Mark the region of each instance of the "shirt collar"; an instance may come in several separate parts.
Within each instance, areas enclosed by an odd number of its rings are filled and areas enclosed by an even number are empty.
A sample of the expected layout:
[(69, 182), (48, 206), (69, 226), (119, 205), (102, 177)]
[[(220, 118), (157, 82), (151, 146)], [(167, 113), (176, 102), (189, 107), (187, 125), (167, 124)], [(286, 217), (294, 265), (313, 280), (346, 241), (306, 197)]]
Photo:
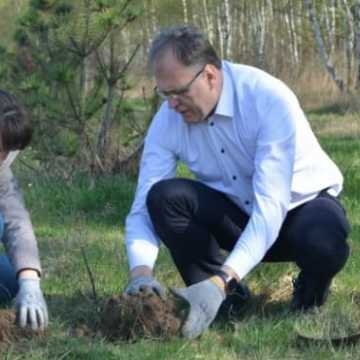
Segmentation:
[(224, 63), (222, 68), (223, 78), (223, 84), (219, 101), (216, 107), (215, 112), (216, 115), (220, 115), (228, 117), (233, 117), (234, 111), (233, 106), (234, 88), (230, 76), (224, 68)]

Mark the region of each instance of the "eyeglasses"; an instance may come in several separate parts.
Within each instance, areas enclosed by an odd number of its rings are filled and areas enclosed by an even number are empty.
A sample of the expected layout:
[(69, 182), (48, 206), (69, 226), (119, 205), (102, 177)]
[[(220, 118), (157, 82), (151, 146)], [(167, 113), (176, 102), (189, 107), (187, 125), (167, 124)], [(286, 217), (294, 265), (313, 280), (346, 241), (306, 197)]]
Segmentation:
[(158, 95), (164, 99), (167, 100), (175, 96), (182, 96), (184, 95), (190, 90), (191, 86), (194, 82), (204, 70), (205, 66), (200, 70), (200, 71), (196, 73), (192, 80), (191, 80), (185, 85), (177, 89), (167, 91), (163, 90), (161, 90), (157, 87), (155, 87), (155, 89)]

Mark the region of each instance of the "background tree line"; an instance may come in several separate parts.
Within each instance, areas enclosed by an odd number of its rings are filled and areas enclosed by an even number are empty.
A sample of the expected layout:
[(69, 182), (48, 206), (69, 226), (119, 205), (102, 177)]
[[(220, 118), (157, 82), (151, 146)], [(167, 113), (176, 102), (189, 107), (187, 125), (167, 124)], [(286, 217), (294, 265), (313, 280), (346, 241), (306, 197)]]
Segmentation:
[(158, 104), (146, 66), (148, 46), (155, 33), (163, 27), (181, 23), (193, 24), (204, 30), (223, 58), (260, 67), (296, 86), (305, 73), (317, 83), (320, 74), (330, 80), (338, 94), (358, 93), (360, 88), (360, 0), (144, 0), (8, 0), (0, 0), (0, 30), (3, 35), (0, 41), (0, 84), (18, 95), (31, 111), (36, 129), (36, 136), (33, 146), (33, 157), (37, 168), (69, 178), (78, 170), (94, 173), (135, 173), (145, 131)]

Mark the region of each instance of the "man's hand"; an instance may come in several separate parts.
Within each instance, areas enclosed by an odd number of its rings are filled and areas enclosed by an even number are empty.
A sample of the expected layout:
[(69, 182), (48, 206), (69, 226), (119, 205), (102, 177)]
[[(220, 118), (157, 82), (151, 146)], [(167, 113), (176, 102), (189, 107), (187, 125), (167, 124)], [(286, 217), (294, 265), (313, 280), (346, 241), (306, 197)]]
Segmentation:
[(207, 279), (191, 286), (187, 288), (175, 289), (171, 289), (172, 293), (177, 297), (182, 299), (188, 302), (190, 306), (190, 310), (188, 316), (182, 329), (183, 336), (190, 339), (197, 337), (210, 326), (216, 315), (221, 304), (225, 298), (225, 293), (224, 289), (217, 285), (214, 281)]
[(165, 291), (163, 287), (161, 285), (153, 276), (149, 275), (141, 275), (132, 278), (129, 283), (125, 290), (125, 293), (130, 295), (134, 295), (138, 294), (142, 292), (151, 292), (159, 296), (163, 299), (165, 299)]
[(40, 286), (40, 278), (19, 278), (19, 290), (15, 302), (17, 317), (17, 322), (19, 326), (23, 328), (30, 324), (31, 330), (44, 330), (48, 324), (48, 313), (46, 304)]

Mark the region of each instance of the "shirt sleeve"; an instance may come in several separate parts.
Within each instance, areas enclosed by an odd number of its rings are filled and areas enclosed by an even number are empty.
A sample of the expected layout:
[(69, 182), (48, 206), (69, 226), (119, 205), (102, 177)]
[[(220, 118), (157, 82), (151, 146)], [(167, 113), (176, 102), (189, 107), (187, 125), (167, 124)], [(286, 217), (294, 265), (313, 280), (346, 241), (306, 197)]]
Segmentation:
[(11, 261), (16, 273), (22, 269), (29, 268), (36, 270), (41, 273), (40, 263), (36, 239), (33, 230), (30, 218), (28, 213), (24, 206), (22, 195), (17, 181), (13, 175), (10, 167), (3, 169), (0, 173), (0, 214), (4, 217), (5, 225), (4, 235), (2, 240), (5, 246), (6, 251)]
[(174, 133), (174, 128), (170, 132), (166, 130), (168, 123), (164, 111), (160, 111), (154, 119), (145, 140), (144, 148), (140, 164), (140, 170), (137, 188), (134, 201), (130, 212), (126, 219), (125, 239), (130, 270), (138, 266), (144, 265), (153, 268), (158, 254), (159, 240), (153, 228), (146, 206), (146, 200), (147, 194), (153, 184), (163, 179), (176, 177), (176, 156), (173, 150), (174, 142), (170, 135)]
[(241, 279), (249, 273), (262, 259), (267, 251), (275, 242), (290, 205), (291, 188), (295, 157), (296, 136), (295, 121), (297, 115), (302, 111), (295, 97), (280, 97), (264, 110), (258, 110), (258, 127), (255, 157), (255, 168), (252, 180), (254, 199), (252, 211), (247, 225), (225, 263), (233, 269)]

